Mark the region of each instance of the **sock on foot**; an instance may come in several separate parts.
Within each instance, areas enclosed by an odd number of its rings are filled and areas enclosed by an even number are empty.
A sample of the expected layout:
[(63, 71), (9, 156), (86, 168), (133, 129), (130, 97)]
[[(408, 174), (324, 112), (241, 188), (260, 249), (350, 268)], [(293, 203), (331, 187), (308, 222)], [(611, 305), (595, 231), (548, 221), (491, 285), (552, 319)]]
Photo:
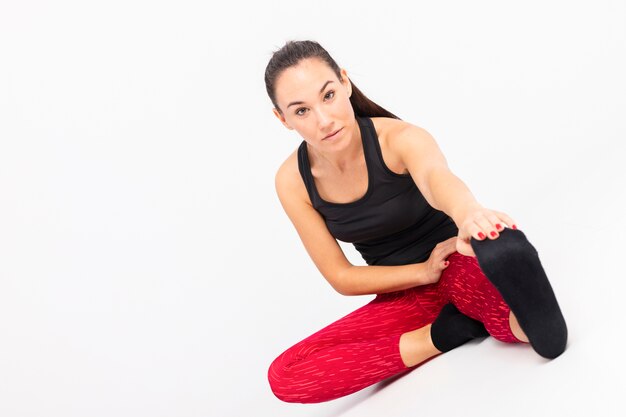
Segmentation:
[(489, 335), (482, 322), (473, 319), (461, 313), (452, 303), (445, 305), (431, 326), (431, 338), (435, 347), (442, 352), (446, 352), (455, 348), (475, 338), (481, 337), (485, 337)]
[(558, 356), (564, 351), (567, 340), (567, 327), (554, 293), (539, 259), (537, 251), (520, 230), (507, 228), (500, 232), (500, 236), (493, 240), (489, 239), (479, 240), (471, 238), (470, 242), (482, 271), (499, 292), (514, 314), (534, 350), (541, 356), (552, 359)]

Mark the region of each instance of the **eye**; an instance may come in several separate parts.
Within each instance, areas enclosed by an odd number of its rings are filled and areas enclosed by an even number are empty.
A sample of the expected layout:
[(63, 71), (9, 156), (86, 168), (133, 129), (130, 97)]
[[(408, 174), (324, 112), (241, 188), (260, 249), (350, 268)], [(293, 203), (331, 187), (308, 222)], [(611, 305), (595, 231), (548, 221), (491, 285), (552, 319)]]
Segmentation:
[[(300, 110), (304, 110), (307, 108), (300, 108), (295, 111), (295, 114), (299, 116), (302, 115), (304, 114), (300, 112), (302, 111)], [(325, 98), (326, 98), (330, 95), (328, 94), (332, 94), (332, 97), (330, 98), (334, 97), (335, 92), (333, 91), (335, 90), (330, 90), (326, 93)]]

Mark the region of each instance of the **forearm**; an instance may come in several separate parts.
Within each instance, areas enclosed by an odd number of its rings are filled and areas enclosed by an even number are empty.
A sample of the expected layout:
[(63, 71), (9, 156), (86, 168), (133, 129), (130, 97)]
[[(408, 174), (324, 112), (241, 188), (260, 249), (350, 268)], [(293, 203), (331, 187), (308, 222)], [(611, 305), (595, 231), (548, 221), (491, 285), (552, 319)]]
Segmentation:
[(377, 294), (397, 291), (428, 283), (427, 274), (426, 263), (415, 263), (406, 265), (390, 266), (373, 265), (371, 266), (352, 266), (345, 270), (340, 278), (341, 286), (337, 290), (344, 295), (354, 295)]
[(466, 212), (473, 207), (481, 206), (471, 192), (464, 182), (448, 169), (441, 169), (432, 173), (429, 182), (429, 186), (432, 196), (431, 206), (442, 211), (451, 217), (458, 227), (460, 227)]

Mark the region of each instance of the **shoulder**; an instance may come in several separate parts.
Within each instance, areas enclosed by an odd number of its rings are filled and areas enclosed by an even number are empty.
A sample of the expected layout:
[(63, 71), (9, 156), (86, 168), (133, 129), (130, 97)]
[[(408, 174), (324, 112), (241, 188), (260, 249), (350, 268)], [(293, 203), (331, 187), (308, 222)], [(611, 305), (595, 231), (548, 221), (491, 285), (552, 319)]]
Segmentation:
[(296, 199), (311, 204), (305, 185), (299, 170), (298, 161), (298, 148), (296, 148), (284, 161), (279, 167), (275, 175), (275, 183), (276, 191), (281, 201), (288, 198), (291, 199)]
[(427, 140), (433, 137), (424, 128), (409, 122), (397, 119), (385, 117), (371, 117), (380, 142), (385, 144), (389, 149), (396, 150), (404, 142), (408, 140)]
[(388, 168), (398, 174), (407, 174), (411, 172), (408, 159), (412, 156), (419, 155), (426, 156), (433, 153), (433, 146), (434, 140), (426, 130), (418, 126), (408, 122), (397, 119), (384, 117), (372, 117), (371, 119), (374, 125), (378, 138), (383, 159)]

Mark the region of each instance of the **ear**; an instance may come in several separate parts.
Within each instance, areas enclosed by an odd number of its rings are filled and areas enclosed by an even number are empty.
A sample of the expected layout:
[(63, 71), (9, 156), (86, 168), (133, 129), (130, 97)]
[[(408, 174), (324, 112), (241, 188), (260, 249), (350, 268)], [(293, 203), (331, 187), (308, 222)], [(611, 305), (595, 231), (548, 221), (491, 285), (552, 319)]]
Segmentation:
[(283, 115), (275, 108), (272, 109), (272, 110), (274, 114), (281, 122), (284, 126), (290, 130), (294, 130), (293, 129), (286, 121)]
[(343, 67), (340, 71), (340, 73), (342, 77), (342, 83), (347, 89), (348, 93), (348, 97), (350, 97), (352, 93), (352, 87), (351, 83), (347, 74), (347, 72)]

